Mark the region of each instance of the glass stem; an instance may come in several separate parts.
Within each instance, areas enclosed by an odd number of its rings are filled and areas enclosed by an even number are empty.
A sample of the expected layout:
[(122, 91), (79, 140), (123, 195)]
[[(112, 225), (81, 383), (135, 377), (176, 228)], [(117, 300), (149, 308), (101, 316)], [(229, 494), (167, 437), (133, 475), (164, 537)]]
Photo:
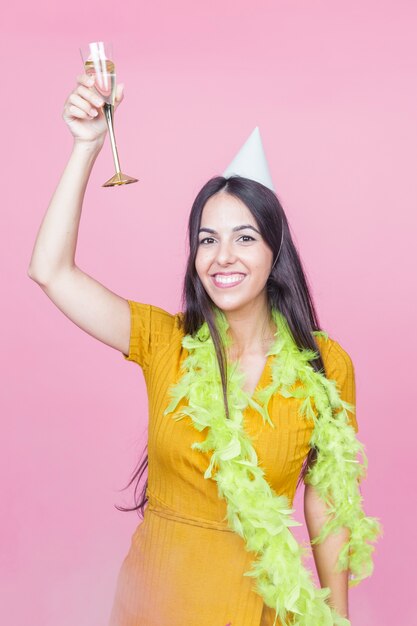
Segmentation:
[(114, 131), (113, 116), (114, 106), (108, 103), (104, 103), (103, 108), (105, 115), (108, 128), (112, 151), (115, 168), (117, 173), (121, 173), (121, 171), (116, 144)]

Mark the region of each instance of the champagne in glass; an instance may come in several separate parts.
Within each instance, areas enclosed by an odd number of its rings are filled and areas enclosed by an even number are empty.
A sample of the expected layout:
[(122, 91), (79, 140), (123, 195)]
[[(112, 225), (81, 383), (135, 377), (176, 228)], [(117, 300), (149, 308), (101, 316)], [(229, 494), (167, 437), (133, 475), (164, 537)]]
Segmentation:
[(116, 79), (115, 66), (112, 60), (106, 59), (102, 66), (99, 64), (95, 64), (93, 60), (87, 60), (84, 65), (84, 67), (86, 74), (95, 78), (95, 82), (94, 86), (96, 90), (101, 96), (105, 102), (111, 105), (114, 105), (116, 93)]
[(126, 184), (137, 182), (137, 179), (122, 173), (119, 160), (114, 131), (114, 105), (116, 93), (116, 73), (111, 44), (102, 42), (92, 42), (80, 49), (86, 74), (94, 76), (95, 80), (94, 87), (96, 91), (104, 100), (103, 109), (108, 127), (116, 174), (102, 185), (104, 187)]

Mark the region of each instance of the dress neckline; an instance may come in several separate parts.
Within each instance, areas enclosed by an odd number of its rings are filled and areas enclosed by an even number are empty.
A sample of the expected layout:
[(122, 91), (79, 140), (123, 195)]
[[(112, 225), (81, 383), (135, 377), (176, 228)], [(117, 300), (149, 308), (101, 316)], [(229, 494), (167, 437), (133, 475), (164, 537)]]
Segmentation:
[[(274, 355), (270, 354), (266, 356), (266, 360), (262, 371), (255, 388), (252, 394), (251, 394), (243, 388), (244, 391), (251, 400), (256, 400), (256, 397), (259, 391), (263, 390), (266, 380), (267, 376), (270, 371), (270, 362), (273, 356)], [(234, 360), (233, 364), (238, 368), (239, 372), (242, 372), (245, 376), (245, 372), (239, 367), (239, 362)]]

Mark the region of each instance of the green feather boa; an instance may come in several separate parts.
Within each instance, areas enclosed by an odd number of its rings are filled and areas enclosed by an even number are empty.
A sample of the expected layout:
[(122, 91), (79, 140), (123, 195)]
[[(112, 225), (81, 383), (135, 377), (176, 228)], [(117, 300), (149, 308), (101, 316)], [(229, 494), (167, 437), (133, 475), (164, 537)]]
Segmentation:
[[(314, 429), (309, 443), (318, 449), (317, 461), (308, 471), (305, 481), (314, 486), (332, 513), (311, 544), (322, 542), (329, 534), (347, 526), (351, 537), (340, 552), (337, 565), (338, 571), (350, 568), (349, 586), (356, 585), (373, 571), (372, 553), (375, 548), (367, 542), (375, 542), (382, 533), (382, 527), (377, 518), (366, 516), (361, 506), (362, 500), (359, 484), (366, 473), (367, 459), (363, 445), (357, 438), (353, 428), (348, 422), (347, 410), (354, 412), (356, 408), (340, 398), (335, 381), (314, 370), (309, 361), (319, 356), (315, 351), (297, 348), (285, 318), (277, 309), (271, 311), (277, 328), (275, 343), (267, 355), (273, 354), (271, 385), (257, 392), (256, 397), (263, 402), (263, 406), (243, 390), (244, 373), (236, 367), (228, 367), (228, 396), (231, 418), (226, 420), (218, 361), (206, 321), (194, 335), (184, 335), (182, 343), (189, 353), (183, 363), (184, 375), (170, 390), (171, 401), (163, 414), (173, 413), (182, 398), (188, 399), (188, 404), (172, 416), (176, 421), (188, 415), (197, 431), (208, 430), (205, 441), (193, 443), (192, 448), (206, 452), (212, 450), (211, 460), (204, 476), (217, 482), (219, 496), (226, 499), (228, 525), (246, 541), (246, 550), (255, 552), (257, 557), (252, 570), (243, 574), (255, 578), (255, 589), (262, 597), (266, 605), (275, 609), (274, 626), (279, 618), (284, 626), (350, 626), (350, 621), (337, 613), (326, 601), (330, 594), (330, 588), (316, 588), (310, 570), (303, 565), (303, 557), (308, 555), (308, 549), (299, 545), (288, 527), (300, 525), (293, 517), (287, 496), (275, 494), (265, 478), (249, 436), (243, 429), (243, 411), (249, 404), (260, 412), (264, 420), (274, 427), (266, 409), (273, 393), (304, 399), (300, 407), (300, 415), (314, 419)], [(215, 307), (216, 324), (225, 347), (230, 344), (227, 319), (221, 310)], [(328, 336), (324, 331), (313, 331), (317, 335)], [(362, 464), (357, 459), (358, 452), (363, 457)], [(303, 385), (293, 386), (298, 379)]]

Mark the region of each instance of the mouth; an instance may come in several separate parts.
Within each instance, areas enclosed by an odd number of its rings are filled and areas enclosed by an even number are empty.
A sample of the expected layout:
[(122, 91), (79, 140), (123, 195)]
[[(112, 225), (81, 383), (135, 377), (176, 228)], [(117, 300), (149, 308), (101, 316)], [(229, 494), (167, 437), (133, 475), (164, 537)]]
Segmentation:
[(211, 276), (213, 282), (215, 286), (222, 289), (226, 288), (230, 288), (239, 285), (245, 278), (247, 274), (237, 273), (233, 273), (229, 274), (215, 274)]

